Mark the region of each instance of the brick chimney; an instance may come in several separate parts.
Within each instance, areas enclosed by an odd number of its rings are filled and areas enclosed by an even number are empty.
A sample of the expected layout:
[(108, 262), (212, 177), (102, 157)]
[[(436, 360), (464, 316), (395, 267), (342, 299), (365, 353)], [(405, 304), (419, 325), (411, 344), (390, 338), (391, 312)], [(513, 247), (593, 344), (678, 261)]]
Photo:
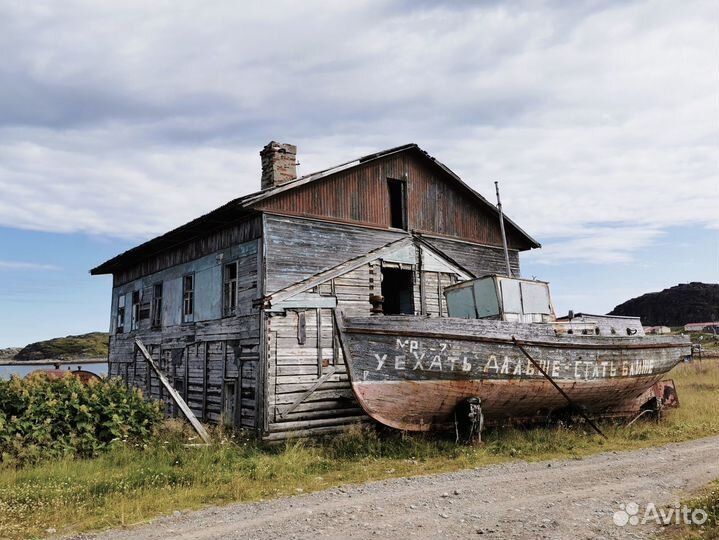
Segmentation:
[(270, 141), (260, 152), (262, 168), (261, 188), (262, 190), (273, 187), (280, 186), (296, 179), (296, 153), (297, 149), (295, 145), (278, 143), (274, 141)]

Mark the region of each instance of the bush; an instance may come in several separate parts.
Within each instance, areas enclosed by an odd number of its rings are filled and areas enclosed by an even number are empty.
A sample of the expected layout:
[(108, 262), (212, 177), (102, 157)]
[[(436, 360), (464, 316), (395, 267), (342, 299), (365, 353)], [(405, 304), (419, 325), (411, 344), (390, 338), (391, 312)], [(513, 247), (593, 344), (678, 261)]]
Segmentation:
[(70, 374), (60, 379), (50, 379), (40, 372), (24, 379), (15, 377), (0, 381), (0, 461), (4, 464), (19, 464), (64, 456), (92, 457), (104, 450), (113, 442), (122, 441), (141, 444), (147, 441), (162, 418), (159, 402), (145, 402), (140, 391), (136, 389), (127, 389), (120, 380), (94, 381), (85, 385)]

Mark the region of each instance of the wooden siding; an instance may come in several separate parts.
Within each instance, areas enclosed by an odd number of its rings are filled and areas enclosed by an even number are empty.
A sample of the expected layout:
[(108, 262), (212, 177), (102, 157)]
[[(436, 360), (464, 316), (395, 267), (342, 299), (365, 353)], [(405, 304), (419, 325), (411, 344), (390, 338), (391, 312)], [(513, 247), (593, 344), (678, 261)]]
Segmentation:
[[(335, 331), (332, 309), (304, 309), (299, 308), (277, 313), (266, 313), (268, 374), (268, 428), (265, 439), (278, 440), (293, 436), (323, 433), (345, 429), (347, 425), (368, 421), (351, 391), (347, 370)], [(347, 316), (370, 316), (369, 294), (381, 294), (382, 261), (374, 260), (315, 287), (312, 292), (318, 295), (335, 297), (339, 308)], [(419, 273), (415, 271), (415, 303), (417, 315), (423, 309), (426, 314), (433, 317), (446, 316), (446, 305), (441, 288), (456, 281), (458, 275), (440, 272), (422, 272), (422, 295), (420, 295)], [(300, 316), (304, 319), (304, 342), (300, 343), (299, 337)]]
[(264, 230), (265, 268), (266, 276), (265, 295), (274, 292), (303, 280), (355, 257), (361, 256), (384, 245), (407, 236), (405, 232), (385, 231), (324, 222), (308, 219), (270, 215), (265, 215), (264, 220)]
[[(494, 273), (506, 275), (506, 264), (503, 249), (452, 240), (447, 238), (422, 236), (422, 239), (477, 277), (485, 274)], [(514, 277), (520, 277), (519, 255), (517, 251), (509, 250), (510, 264)]]
[[(270, 440), (305, 434), (343, 430), (347, 425), (368, 420), (355, 400), (350, 386), (346, 368), (335, 334), (332, 309), (297, 309), (278, 314), (269, 312), (266, 316), (268, 372), (269, 376), (268, 395), (269, 428), (266, 438)], [(317, 288), (316, 292), (335, 296), (340, 309), (355, 316), (369, 315), (371, 306), (368, 300), (370, 292), (381, 290), (381, 283), (373, 280), (376, 275), (376, 267), (367, 264), (332, 280)], [(298, 329), (300, 313), (305, 318), (305, 343), (299, 344)], [(330, 376), (306, 396), (306, 392), (331, 370)], [(292, 412), (282, 414), (292, 406)]]
[(186, 242), (173, 248), (153, 255), (134, 265), (114, 274), (114, 287), (144, 276), (150, 275), (173, 266), (191, 261), (207, 255), (253, 239), (258, 239), (261, 235), (262, 222), (260, 216), (255, 216), (241, 223), (220, 229), (197, 238), (191, 238)]
[[(113, 307), (119, 294), (132, 295), (131, 290), (139, 290), (154, 282), (164, 283), (163, 307), (172, 306), (177, 313), (164, 313), (161, 328), (150, 328), (149, 319), (140, 321), (138, 330), (130, 330), (131, 304), (126, 304), (125, 333), (110, 335), (109, 375), (123, 378), (127, 384), (141, 389), (147, 397), (162, 400), (167, 415), (177, 416), (179, 412), (134, 344), (136, 338), (141, 339), (159, 367), (183, 397), (196, 416), (205, 422), (216, 423), (223, 421), (223, 410), (227, 403), (235, 418), (229, 420), (234, 426), (258, 431), (262, 429), (263, 380), (260, 359), (260, 311), (255, 302), (259, 295), (261, 276), (260, 241), (252, 241), (232, 246), (204, 257), (151, 274), (115, 288)], [(224, 263), (238, 262), (237, 316), (221, 318), (222, 286), (222, 268)], [(182, 308), (182, 275), (191, 270), (198, 279), (195, 291), (195, 322), (181, 323), (180, 312)], [(230, 386), (234, 386), (234, 403), (227, 394)]]
[[(292, 215), (330, 219), (342, 222), (386, 228), (390, 227), (390, 209), (387, 178), (407, 179), (408, 226), (410, 230), (440, 234), (483, 244), (501, 246), (502, 242), (498, 220), (496, 213), (479, 202), (474, 195), (437, 167), (431, 166), (426, 159), (408, 151), (388, 156), (335, 174), (283, 193), (259, 203), (255, 209)], [(510, 246), (520, 249), (526, 249), (530, 247), (522, 236), (509, 225), (507, 233)]]
[(147, 397), (163, 400), (166, 414), (177, 417), (178, 411), (141, 355), (134, 347), (134, 340), (137, 336), (145, 343), (153, 358), (188, 404), (196, 416), (205, 422), (219, 423), (222, 413), (225, 382), (235, 382), (237, 398), (235, 423), (237, 427), (257, 429), (258, 409), (259, 315), (229, 318), (219, 321), (165, 329), (161, 332), (149, 330), (110, 336), (109, 376), (124, 378), (127, 384), (141, 389)]

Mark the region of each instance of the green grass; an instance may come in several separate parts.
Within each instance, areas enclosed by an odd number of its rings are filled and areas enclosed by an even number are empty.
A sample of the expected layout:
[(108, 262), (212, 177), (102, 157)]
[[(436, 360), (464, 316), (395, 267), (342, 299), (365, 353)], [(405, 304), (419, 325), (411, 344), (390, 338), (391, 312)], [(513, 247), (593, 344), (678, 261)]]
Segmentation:
[(290, 442), (282, 446), (266, 447), (249, 438), (214, 432), (216, 443), (207, 448), (187, 448), (182, 445), (192, 433), (175, 425), (166, 426), (153, 443), (143, 448), (118, 444), (109, 452), (90, 460), (69, 459), (45, 462), (17, 470), (8, 468), (0, 470), (0, 538), (12, 539), (43, 536), (49, 528), (64, 534), (129, 525), (177, 510), (194, 509), (211, 504), (256, 500), (323, 489), (340, 484), (450, 471), (519, 459), (534, 461), (552, 458), (578, 458), (604, 451), (633, 449), (719, 434), (719, 362), (681, 366), (671, 374), (677, 383), (682, 407), (668, 412), (661, 424), (640, 421), (629, 427), (607, 423), (602, 424), (607, 440), (588, 432), (581, 426), (571, 429), (541, 428), (488, 430), (481, 446), (456, 446), (452, 439), (397, 433), (381, 434), (355, 429), (346, 434), (318, 441)]
[(701, 525), (694, 524), (690, 525), (684, 524), (671, 526), (667, 529), (665, 537), (669, 539), (696, 540), (713, 540), (719, 538), (719, 480), (713, 482), (703, 489), (701, 494), (683, 501), (682, 505), (692, 509), (704, 509), (707, 513), (708, 517), (705, 523)]

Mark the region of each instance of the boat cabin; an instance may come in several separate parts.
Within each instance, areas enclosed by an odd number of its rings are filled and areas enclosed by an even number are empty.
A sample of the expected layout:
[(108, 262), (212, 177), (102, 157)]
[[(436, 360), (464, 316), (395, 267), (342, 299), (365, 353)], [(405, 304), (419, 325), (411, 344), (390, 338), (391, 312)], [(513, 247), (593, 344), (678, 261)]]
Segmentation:
[(446, 288), (444, 292), (449, 316), (459, 318), (493, 319), (506, 321), (530, 323), (535, 322), (552, 322), (556, 320), (547, 282), (516, 278), (493, 274), (459, 283)]
[(556, 334), (578, 334), (592, 336), (632, 337), (645, 335), (640, 319), (636, 317), (587, 314), (570, 312), (568, 316), (556, 318), (547, 282), (510, 277), (496, 274), (492, 274), (458, 283), (445, 288), (444, 293), (449, 317), (457, 318), (497, 320), (526, 323), (550, 323)]

